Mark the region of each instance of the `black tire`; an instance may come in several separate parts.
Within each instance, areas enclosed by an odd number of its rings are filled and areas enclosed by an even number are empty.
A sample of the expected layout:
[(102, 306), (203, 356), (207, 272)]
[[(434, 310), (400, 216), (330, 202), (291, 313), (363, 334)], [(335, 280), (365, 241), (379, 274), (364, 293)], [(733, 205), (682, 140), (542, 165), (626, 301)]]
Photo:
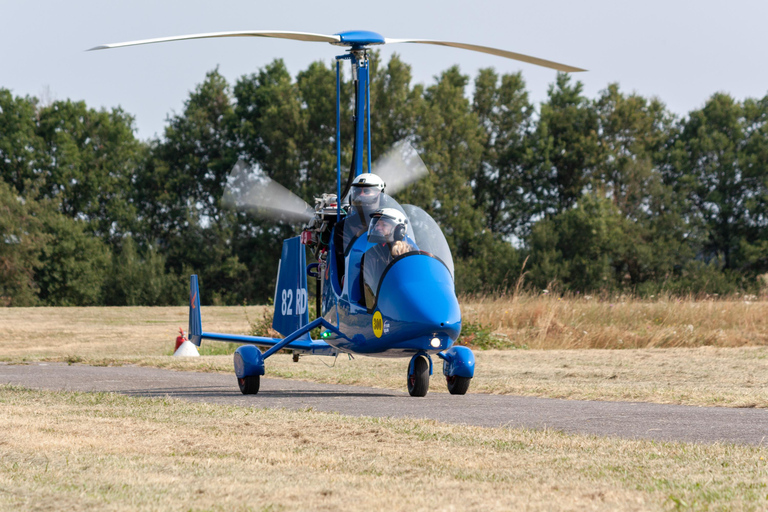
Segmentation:
[(425, 357), (417, 357), (414, 362), (414, 373), (409, 375), (407, 381), (409, 395), (416, 397), (423, 397), (427, 394), (429, 386), (429, 364)]
[(238, 384), (241, 392), (245, 395), (253, 394), (257, 394), (259, 390), (260, 386), (260, 375), (256, 375), (252, 376), (248, 376), (243, 378), (238, 378)]
[(469, 388), (471, 378), (455, 376), (446, 377), (447, 381), (447, 385), (449, 393), (455, 395), (462, 395), (466, 394)]

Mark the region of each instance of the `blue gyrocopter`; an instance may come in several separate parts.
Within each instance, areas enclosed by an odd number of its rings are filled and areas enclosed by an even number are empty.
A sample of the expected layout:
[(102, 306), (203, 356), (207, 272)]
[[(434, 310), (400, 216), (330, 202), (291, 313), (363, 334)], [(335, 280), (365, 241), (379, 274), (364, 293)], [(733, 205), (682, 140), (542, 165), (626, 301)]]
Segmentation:
[[(390, 39), (369, 31), (349, 31), (331, 35), (283, 31), (236, 31), (176, 36), (103, 45), (92, 50), (192, 39), (230, 37), (267, 37), (326, 43), (347, 48), (346, 53), (336, 57), (337, 94), (336, 109), (337, 191), (315, 199), (314, 209), (257, 170), (239, 161), (229, 178), (223, 203), (285, 221), (304, 222), (301, 236), (284, 240), (276, 285), (273, 328), (285, 338), (257, 337), (214, 333), (202, 331), (198, 282), (196, 274), (190, 278), (189, 340), (199, 347), (203, 339), (240, 343), (234, 355), (234, 369), (242, 394), (257, 394), (267, 358), (282, 349), (290, 349), (296, 361), (300, 355), (336, 356), (343, 353), (382, 357), (410, 357), (406, 378), (409, 395), (423, 397), (428, 393), (433, 354), (443, 360), (443, 370), (450, 394), (465, 394), (474, 375), (475, 357), (468, 347), (453, 345), (461, 332), (461, 313), (454, 287), (454, 267), (449, 246), (436, 222), (424, 210), (412, 205), (400, 205), (391, 196), (427, 173), (426, 167), (407, 143), (398, 144), (371, 167), (369, 60), (367, 53), (372, 46), (395, 43), (414, 43), (447, 46), (491, 54), (567, 72), (576, 72), (582, 69), (495, 48), (445, 41), (414, 39)], [(340, 64), (341, 60), (350, 60), (355, 89), (354, 133), (351, 169), (342, 192), (340, 126)], [(307, 277), (315, 280), (318, 318), (309, 321)], [(318, 262), (306, 265), (306, 249), (311, 250)], [(312, 340), (309, 332), (321, 328), (320, 340)]]

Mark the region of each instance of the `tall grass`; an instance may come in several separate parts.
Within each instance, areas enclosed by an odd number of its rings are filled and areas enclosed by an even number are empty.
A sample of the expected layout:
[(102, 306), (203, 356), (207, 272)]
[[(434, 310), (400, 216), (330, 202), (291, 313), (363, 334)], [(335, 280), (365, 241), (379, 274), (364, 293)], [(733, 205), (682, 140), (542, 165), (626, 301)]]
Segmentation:
[[(752, 295), (736, 295), (725, 298), (708, 296), (683, 298), (664, 296), (645, 299), (625, 295), (611, 296), (569, 295), (561, 296), (551, 293), (519, 292), (513, 295), (501, 295), (465, 296), (460, 298), (464, 324), (470, 326), (473, 332), (480, 326), (491, 334), (493, 348), (520, 348), (543, 349), (695, 347), (706, 346), (734, 347), (768, 345), (768, 301)], [(470, 336), (468, 344), (473, 344)]]

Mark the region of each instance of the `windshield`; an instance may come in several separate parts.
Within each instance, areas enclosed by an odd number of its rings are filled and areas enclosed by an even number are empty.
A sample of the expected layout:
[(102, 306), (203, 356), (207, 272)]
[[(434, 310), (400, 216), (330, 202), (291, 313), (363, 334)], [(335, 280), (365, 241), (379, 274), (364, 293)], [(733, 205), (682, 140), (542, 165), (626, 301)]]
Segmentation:
[(427, 252), (441, 260), (449, 270), (452, 277), (454, 277), (454, 265), (450, 248), (444, 236), (442, 231), (436, 222), (429, 214), (419, 207), (412, 205), (403, 205), (403, 209), (409, 220), (409, 233), (418, 245), (420, 250)]
[(425, 254), (439, 259), (448, 269), (453, 278), (454, 272), (454, 267), (449, 246), (436, 222), (423, 210), (413, 205), (406, 205), (402, 207), (393, 199), (388, 197), (387, 208), (395, 208), (404, 215), (399, 223), (408, 226), (390, 241), (389, 237), (383, 238), (376, 227), (380, 219), (375, 219), (368, 233), (373, 233), (368, 242), (369, 247), (364, 254), (361, 267), (362, 273), (363, 292), (366, 306), (370, 309), (374, 307), (380, 282), (386, 271), (394, 260), (409, 254)]

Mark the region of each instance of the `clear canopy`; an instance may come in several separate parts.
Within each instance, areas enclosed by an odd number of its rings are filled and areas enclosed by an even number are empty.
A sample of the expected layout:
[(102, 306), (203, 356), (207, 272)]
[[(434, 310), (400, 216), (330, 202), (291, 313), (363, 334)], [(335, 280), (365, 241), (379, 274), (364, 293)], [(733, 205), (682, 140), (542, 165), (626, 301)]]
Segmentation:
[(360, 212), (354, 211), (346, 219), (344, 229), (344, 241), (346, 254), (354, 246), (356, 250), (364, 250), (361, 265), (363, 289), (366, 306), (370, 308), (375, 304), (378, 285), (385, 271), (395, 259), (412, 253), (423, 254), (439, 259), (448, 269), (453, 278), (454, 266), (449, 246), (440, 228), (431, 216), (420, 208), (412, 205), (400, 205), (390, 196), (382, 193), (379, 208), (394, 208), (401, 212), (407, 220), (405, 234), (394, 242), (380, 243), (378, 239), (369, 241), (364, 239), (368, 236), (368, 228), (371, 212), (365, 212), (369, 218), (364, 221)]

